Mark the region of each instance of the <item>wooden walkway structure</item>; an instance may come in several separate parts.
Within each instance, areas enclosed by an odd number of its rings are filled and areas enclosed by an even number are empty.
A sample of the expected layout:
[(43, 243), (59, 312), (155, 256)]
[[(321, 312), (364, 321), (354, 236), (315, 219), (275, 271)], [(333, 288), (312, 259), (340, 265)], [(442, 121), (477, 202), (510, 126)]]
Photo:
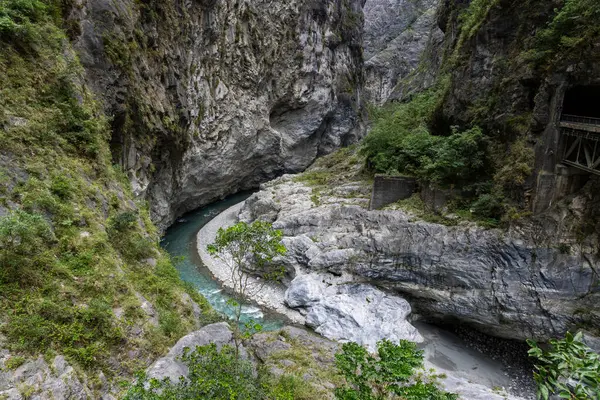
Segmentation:
[(560, 123), (561, 133), (563, 137), (563, 146), (564, 150), (562, 163), (600, 176), (600, 118), (592, 118), (588, 117), (562, 114)]

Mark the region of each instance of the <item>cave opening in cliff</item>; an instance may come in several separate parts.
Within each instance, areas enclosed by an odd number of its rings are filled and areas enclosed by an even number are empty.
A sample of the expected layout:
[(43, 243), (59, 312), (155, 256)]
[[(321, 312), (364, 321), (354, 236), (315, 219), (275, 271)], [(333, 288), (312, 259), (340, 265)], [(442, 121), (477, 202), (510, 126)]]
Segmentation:
[(567, 91), (564, 98), (562, 115), (569, 115), (596, 118), (600, 118), (600, 86), (593, 86), (575, 86)]

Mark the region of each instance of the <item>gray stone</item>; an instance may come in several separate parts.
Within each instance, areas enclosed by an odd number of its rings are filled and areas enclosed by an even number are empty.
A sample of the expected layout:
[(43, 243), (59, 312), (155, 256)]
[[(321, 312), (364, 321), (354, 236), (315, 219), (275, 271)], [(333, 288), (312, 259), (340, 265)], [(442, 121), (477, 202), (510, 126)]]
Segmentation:
[(326, 285), (321, 281), (317, 275), (308, 274), (306, 275), (297, 276), (292, 282), (285, 294), (285, 301), (288, 306), (292, 308), (311, 306), (322, 299)]
[[(69, 16), (81, 25), (81, 33), (75, 41), (87, 83), (99, 95), (108, 114), (113, 116), (113, 153), (131, 180), (134, 194), (149, 201), (153, 220), (165, 229), (177, 216), (230, 194), (252, 188), (285, 172), (297, 172), (307, 167), (320, 155), (328, 153), (343, 145), (355, 142), (364, 135), (362, 81), (362, 0), (319, 0), (193, 1), (180, 4), (166, 3), (153, 9), (166, 23), (158, 29), (132, 0), (85, 0)], [(140, 32), (149, 44), (130, 49), (131, 65), (124, 65), (108, 56), (108, 38), (125, 43), (137, 43)], [(136, 121), (136, 130), (129, 129), (126, 121)], [(149, 132), (152, 136), (137, 135), (137, 132)]]
[[(26, 362), (15, 370), (8, 370), (0, 371), (0, 398), (20, 400), (24, 398), (21, 393), (21, 390), (24, 386), (34, 391), (30, 398), (34, 400), (77, 399), (87, 399), (92, 397), (89, 390), (80, 379), (75, 371), (66, 361), (63, 356), (56, 356), (50, 367), (42, 357)], [(102, 393), (105, 394), (111, 389), (103, 386)]]
[(320, 301), (303, 305), (309, 308), (306, 324), (325, 337), (345, 342), (351, 341), (361, 344), (374, 351), (378, 341), (386, 339), (396, 342), (400, 340), (408, 340), (421, 343), (423, 339), (416, 329), (406, 320), (411, 311), (410, 305), (403, 299), (397, 296), (390, 296), (379, 290), (369, 285), (359, 284), (349, 284), (347, 285), (334, 285), (325, 290)]
[[(208, 325), (197, 331), (190, 333), (179, 340), (170, 350), (166, 356), (159, 359), (146, 371), (149, 378), (155, 378), (161, 380), (166, 378), (170, 379), (173, 383), (179, 382), (179, 377), (187, 377), (188, 372), (188, 368), (179, 358), (183, 355), (186, 348), (192, 351), (199, 346), (204, 346), (212, 343), (216, 344), (218, 349), (225, 345), (234, 345), (232, 331), (226, 322), (219, 323)], [(242, 356), (246, 357), (245, 349), (241, 349)]]
[(365, 51), (365, 94), (367, 99), (376, 104), (382, 104), (389, 100), (397, 86), (412, 73), (416, 70), (428, 45), (434, 37), (441, 35), (435, 16), (440, 0), (367, 0), (364, 7), (365, 19), (364, 47)]
[[(586, 215), (573, 212), (593, 206), (588, 202), (593, 198), (584, 192), (581, 198), (573, 198), (570, 212), (562, 211), (513, 227), (507, 231), (483, 229), (471, 224), (451, 227), (423, 222), (414, 222), (414, 217), (402, 211), (369, 211), (362, 207), (330, 202), (323, 193), (321, 205), (317, 207), (310, 201), (310, 191), (305, 191), (292, 178), (282, 178), (267, 185), (255, 196), (270, 197), (278, 207), (278, 216), (273, 225), (284, 232), (286, 243), (307, 243), (305, 237), (312, 238), (310, 246), (295, 246), (293, 251), (286, 255), (286, 265), (299, 271), (323, 274), (326, 260), (338, 264), (342, 257), (328, 257), (327, 254), (352, 254), (336, 273), (350, 274), (347, 279), (354, 279), (386, 288), (410, 299), (413, 310), (441, 323), (449, 318), (461, 321), (494, 336), (517, 339), (535, 338), (541, 340), (561, 336), (568, 330), (576, 330), (578, 326), (593, 326), (596, 317), (600, 312), (600, 288), (595, 277), (600, 263), (594, 247), (595, 235), (578, 243), (568, 237), (569, 228)], [(307, 317), (311, 324), (322, 331), (342, 331), (361, 324), (351, 319), (353, 312), (343, 310), (343, 302), (352, 302), (345, 293), (334, 293), (337, 302), (326, 302), (317, 308), (312, 306), (321, 288), (306, 277), (298, 277), (289, 287), (288, 302), (298, 307), (304, 301), (309, 311)], [(342, 321), (331, 329), (325, 321), (333, 314)], [(561, 252), (555, 243), (569, 243), (571, 252)], [(361, 304), (347, 303), (357, 308)]]

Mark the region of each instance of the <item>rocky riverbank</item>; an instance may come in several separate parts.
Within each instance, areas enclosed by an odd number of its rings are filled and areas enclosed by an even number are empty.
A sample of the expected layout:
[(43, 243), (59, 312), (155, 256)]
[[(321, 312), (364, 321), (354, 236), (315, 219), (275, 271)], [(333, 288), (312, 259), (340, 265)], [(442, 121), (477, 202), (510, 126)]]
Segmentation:
[[(531, 399), (530, 386), (514, 384), (514, 379), (508, 376), (503, 365), (476, 351), (467, 349), (465, 345), (451, 335), (424, 325), (417, 330), (406, 320), (410, 312), (410, 305), (400, 297), (380, 290), (371, 285), (360, 283), (361, 279), (345, 272), (340, 274), (325, 273), (320, 275), (304, 270), (300, 271), (289, 288), (269, 286), (252, 300), (285, 315), (296, 323), (305, 323), (323, 335), (342, 341), (353, 340), (372, 347), (377, 339), (388, 338), (393, 340), (406, 339), (423, 342), (426, 366), (446, 376), (441, 382), (447, 390), (459, 393), (466, 399)], [(248, 218), (247, 210), (253, 205), (246, 203), (241, 203), (229, 209), (215, 218), (198, 233), (197, 239), (198, 251), (203, 262), (225, 286), (231, 287), (229, 280), (230, 271), (225, 263), (211, 257), (206, 251), (206, 245), (212, 242), (219, 227), (227, 227), (237, 222), (239, 217)], [(296, 253), (295, 241), (287, 237), (285, 241), (292, 255)], [(259, 279), (254, 279), (253, 284), (262, 284)], [(525, 376), (529, 371), (517, 371)], [(249, 199), (251, 204), (258, 196)], [(289, 306), (296, 308), (301, 311), (292, 310)], [(311, 243), (316, 243), (308, 238)]]
[[(231, 267), (225, 262), (220, 259), (211, 256), (207, 250), (207, 246), (214, 242), (219, 228), (226, 228), (233, 225), (238, 222), (238, 214), (244, 204), (243, 202), (231, 207), (218, 215), (201, 229), (197, 235), (197, 245), (198, 253), (202, 262), (222, 285), (230, 289), (234, 287), (231, 277)], [(272, 283), (266, 283), (258, 278), (253, 277), (249, 277), (249, 291), (258, 293), (251, 300), (262, 306), (273, 310), (287, 317), (292, 323), (305, 324), (305, 317), (298, 312), (289, 308), (284, 305), (285, 292), (285, 288)], [(260, 292), (253, 289), (257, 287), (260, 287)]]
[(591, 338), (597, 333), (594, 329), (600, 294), (595, 271), (596, 257), (584, 247), (578, 247), (575, 242), (568, 252), (555, 244), (551, 223), (543, 229), (524, 225), (506, 231), (482, 228), (471, 222), (449, 226), (421, 221), (409, 212), (401, 210), (367, 211), (366, 187), (359, 182), (348, 182), (330, 187), (310, 185), (314, 171), (299, 177), (286, 176), (264, 185), (262, 190), (247, 200), (241, 212), (242, 219), (249, 221), (260, 219), (269, 221), (284, 232), (288, 253), (283, 261), (290, 274), (316, 273), (334, 276), (347, 274), (358, 280), (388, 289), (406, 298), (417, 312), (433, 322), (459, 321), (498, 337), (523, 340), (528, 338), (545, 339), (563, 335), (569, 329), (583, 328)]

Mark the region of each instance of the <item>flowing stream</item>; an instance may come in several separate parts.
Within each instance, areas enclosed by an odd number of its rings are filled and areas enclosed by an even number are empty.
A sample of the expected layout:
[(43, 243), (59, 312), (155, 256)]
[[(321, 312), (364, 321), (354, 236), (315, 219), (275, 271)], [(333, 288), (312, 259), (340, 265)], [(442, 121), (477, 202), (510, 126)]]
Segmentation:
[[(216, 311), (227, 316), (233, 316), (233, 307), (227, 302), (232, 299), (228, 292), (214, 278), (209, 270), (203, 266), (196, 249), (196, 234), (203, 226), (220, 213), (230, 207), (246, 199), (252, 193), (241, 193), (188, 213), (181, 218), (168, 229), (161, 242), (162, 247), (173, 257), (183, 258), (176, 266), (183, 280), (192, 284), (208, 301)], [(241, 322), (244, 323), (252, 320), (261, 324), (264, 330), (275, 330), (281, 328), (286, 321), (284, 317), (264, 310), (249, 302), (242, 305), (242, 313)]]
[[(501, 343), (490, 348), (476, 350), (459, 337), (443, 329), (427, 324), (418, 322), (414, 324), (426, 339), (425, 343), (421, 346), (425, 352), (426, 363), (439, 369), (450, 372), (470, 381), (479, 383), (489, 387), (513, 387), (510, 391), (525, 398), (530, 398), (530, 379), (525, 378), (523, 382), (519, 382), (527, 368), (515, 367), (502, 356), (502, 361), (488, 357), (489, 350), (502, 351), (511, 350)], [(220, 213), (249, 197), (250, 193), (241, 193), (186, 214), (169, 228), (161, 242), (162, 247), (173, 257), (183, 258), (176, 266), (183, 280), (194, 285), (217, 312), (229, 316), (233, 316), (233, 308), (228, 303), (232, 296), (214, 278), (212, 274), (202, 263), (197, 253), (196, 244), (196, 235), (201, 228)], [(253, 321), (260, 323), (266, 331), (276, 330), (288, 323), (285, 316), (268, 311), (249, 301), (243, 304), (242, 322)]]

